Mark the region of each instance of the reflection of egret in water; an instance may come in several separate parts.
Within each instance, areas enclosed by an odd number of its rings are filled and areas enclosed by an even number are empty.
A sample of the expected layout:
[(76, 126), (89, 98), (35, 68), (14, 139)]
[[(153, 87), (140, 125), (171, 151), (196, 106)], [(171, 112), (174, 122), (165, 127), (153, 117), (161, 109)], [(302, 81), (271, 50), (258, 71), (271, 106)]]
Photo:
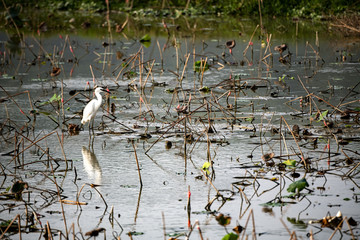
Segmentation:
[(86, 171), (90, 179), (91, 179), (95, 180), (95, 184), (101, 185), (101, 183), (102, 173), (101, 168), (95, 154), (89, 150), (84, 146), (83, 145), (82, 150), (83, 164)]

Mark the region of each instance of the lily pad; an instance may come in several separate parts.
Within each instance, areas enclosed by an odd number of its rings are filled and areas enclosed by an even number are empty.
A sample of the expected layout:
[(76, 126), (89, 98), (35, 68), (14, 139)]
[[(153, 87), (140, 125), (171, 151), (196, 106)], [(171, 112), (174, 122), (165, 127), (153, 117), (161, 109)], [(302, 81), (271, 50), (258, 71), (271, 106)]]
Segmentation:
[(209, 65), (202, 60), (198, 60), (200, 61), (196, 61), (194, 65), (194, 68), (195, 72), (201, 72), (205, 71), (209, 69)]
[(237, 234), (231, 233), (229, 233), (225, 235), (222, 239), (223, 240), (237, 240), (239, 236)]
[(304, 178), (303, 178), (299, 180), (292, 183), (292, 185), (291, 183), (287, 189), (288, 192), (292, 192), (295, 193), (296, 191), (300, 192), (301, 191), (305, 188), (309, 186), (309, 185), (306, 179)]
[(296, 163), (296, 160), (289, 159), (283, 162), (285, 165), (295, 167)]
[(146, 34), (140, 39), (140, 43), (146, 47), (147, 49), (151, 44), (151, 36), (147, 34)]
[(291, 223), (295, 225), (297, 226), (295, 227), (302, 229), (306, 229), (307, 227), (307, 225), (303, 220), (294, 218), (287, 217), (287, 220)]
[(140, 39), (140, 42), (147, 42), (151, 41), (151, 39), (150, 35), (146, 34)]
[(46, 105), (56, 101), (59, 102), (61, 99), (61, 95), (57, 95), (55, 92), (54, 94), (48, 101), (42, 102), (41, 101), (40, 106)]
[(204, 86), (198, 90), (201, 92), (208, 93), (210, 92), (210, 88), (206, 86)]

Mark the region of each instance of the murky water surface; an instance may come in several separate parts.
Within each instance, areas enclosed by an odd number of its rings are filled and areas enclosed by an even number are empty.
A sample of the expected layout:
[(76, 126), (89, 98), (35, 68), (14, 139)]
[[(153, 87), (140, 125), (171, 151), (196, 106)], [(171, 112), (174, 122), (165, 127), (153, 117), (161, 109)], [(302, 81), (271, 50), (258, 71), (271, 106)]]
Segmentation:
[[(308, 221), (321, 219), (328, 214), (335, 216), (339, 210), (343, 216), (360, 222), (359, 202), (359, 97), (360, 41), (327, 32), (327, 23), (293, 22), (274, 20), (264, 22), (267, 29), (256, 29), (257, 20), (243, 19), (180, 19), (166, 19), (169, 35), (160, 20), (143, 21), (131, 19), (122, 33), (108, 32), (106, 26), (62, 32), (24, 33), (24, 43), (16, 43), (16, 32), (4, 30), (0, 33), (1, 67), (1, 166), (2, 170), (1, 193), (20, 180), (28, 183), (29, 188), (23, 191), (23, 202), (1, 197), (1, 221), (11, 220), (19, 213), (22, 226), (31, 225), (25, 215), (38, 214), (33, 224), (40, 229), (49, 224), (54, 236), (58, 230), (81, 239), (86, 238), (85, 233), (96, 228), (105, 228), (107, 238), (129, 239), (128, 233), (132, 233), (132, 239), (156, 239), (177, 237), (184, 240), (198, 220), (203, 239), (221, 239), (237, 225), (247, 226), (245, 235), (251, 236), (254, 229), (257, 239), (289, 239), (292, 231), (302, 240), (311, 232), (319, 239), (328, 239), (335, 230)], [(69, 124), (80, 125), (81, 113), (95, 83), (110, 88), (111, 95), (107, 97), (94, 122), (94, 135), (90, 137), (87, 124), (77, 135), (68, 132)], [(291, 183), (304, 177), (310, 185), (295, 197), (291, 197), (287, 189)], [(205, 59), (210, 68), (203, 72), (194, 72), (194, 62)], [(23, 228), (22, 239), (38, 238), (41, 232)], [(231, 223), (224, 228), (215, 218), (221, 213), (231, 217)], [(279, 163), (288, 159), (296, 160), (296, 167), (279, 170)], [(290, 130), (296, 123), (300, 128), (300, 138), (295, 142)], [(207, 178), (201, 168), (207, 160), (213, 163)], [(281, 54), (274, 50), (275, 46), (286, 42), (289, 48)], [(147, 48), (139, 41), (148, 32), (152, 40)], [(230, 54), (225, 42), (234, 39), (237, 43)], [(189, 239), (202, 239), (198, 229), (194, 228)], [(348, 239), (351, 235), (348, 224), (344, 223), (342, 232)], [(187, 106), (187, 116), (174, 110), (178, 106)], [(274, 153), (274, 158), (266, 163), (261, 157), (267, 153)], [(60, 69), (59, 75), (51, 76), (52, 64)], [(326, 128), (317, 111), (329, 122), (332, 126)], [(18, 230), (12, 230), (10, 238), (19, 239)], [(184, 143), (184, 135), (191, 134), (194, 140)], [(208, 134), (209, 120), (216, 132)], [(304, 170), (301, 155), (307, 160), (307, 171)], [(352, 227), (354, 236), (359, 234), (359, 227)], [(78, 201), (87, 205), (70, 205), (71, 201)], [(137, 158), (143, 185), (140, 187)], [(188, 189), (192, 194), (188, 210)], [(208, 87), (210, 92), (198, 91), (203, 87)], [(171, 148), (166, 148), (166, 141), (173, 143)], [(250, 46), (246, 48), (255, 30)], [(308, 137), (303, 130), (312, 133)], [(345, 112), (350, 117), (344, 120)], [(59, 203), (59, 197), (66, 202)]]

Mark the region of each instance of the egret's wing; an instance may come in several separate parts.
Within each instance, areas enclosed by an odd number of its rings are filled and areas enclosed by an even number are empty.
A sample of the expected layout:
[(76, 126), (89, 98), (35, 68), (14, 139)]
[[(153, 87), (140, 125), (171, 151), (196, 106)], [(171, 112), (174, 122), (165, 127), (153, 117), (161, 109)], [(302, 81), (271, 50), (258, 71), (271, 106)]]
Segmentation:
[(95, 109), (96, 101), (95, 99), (94, 99), (90, 101), (85, 107), (83, 111), (83, 117), (81, 123), (82, 121), (82, 125), (83, 124), (89, 121), (95, 116), (96, 112), (96, 107)]

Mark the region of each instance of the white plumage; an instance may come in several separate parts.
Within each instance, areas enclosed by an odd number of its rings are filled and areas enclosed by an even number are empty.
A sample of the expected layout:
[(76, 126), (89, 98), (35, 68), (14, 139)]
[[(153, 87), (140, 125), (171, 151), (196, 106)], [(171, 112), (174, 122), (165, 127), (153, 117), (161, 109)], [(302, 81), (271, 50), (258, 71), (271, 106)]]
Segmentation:
[(87, 122), (89, 122), (95, 118), (96, 114), (102, 103), (102, 97), (100, 93), (104, 91), (102, 88), (99, 87), (95, 89), (95, 93), (96, 99), (95, 98), (90, 101), (85, 107), (83, 111), (83, 116), (81, 122), (83, 125)]

